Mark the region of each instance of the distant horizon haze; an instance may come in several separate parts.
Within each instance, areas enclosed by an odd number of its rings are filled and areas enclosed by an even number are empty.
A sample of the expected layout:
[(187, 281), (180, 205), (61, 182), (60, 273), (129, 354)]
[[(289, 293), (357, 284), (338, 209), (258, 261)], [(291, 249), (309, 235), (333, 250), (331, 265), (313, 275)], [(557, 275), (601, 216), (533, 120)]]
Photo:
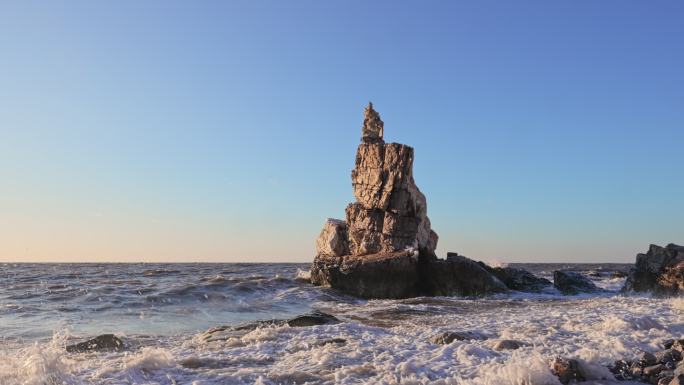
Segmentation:
[(398, 3), (391, 1), (300, 2), (252, 1), (211, 2), (147, 1), (41, 3), (30, 1), (0, 3), (0, 262), (311, 262), (315, 254), (314, 242), (326, 218), (344, 218), (344, 208), (353, 198), (350, 175), (360, 138), (364, 107), (371, 100), (383, 119), (385, 140), (414, 147), (414, 179), (425, 196), (432, 228), (439, 234), (438, 257), (454, 251), (476, 260), (505, 262), (630, 263), (651, 244), (684, 243), (684, 22), (684, 2), (589, 1), (445, 2)]

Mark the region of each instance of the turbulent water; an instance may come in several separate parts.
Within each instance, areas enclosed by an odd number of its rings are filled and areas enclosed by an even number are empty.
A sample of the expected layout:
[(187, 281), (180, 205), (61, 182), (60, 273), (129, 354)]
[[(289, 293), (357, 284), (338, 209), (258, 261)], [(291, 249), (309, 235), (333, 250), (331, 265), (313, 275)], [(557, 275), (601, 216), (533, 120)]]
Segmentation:
[[(548, 361), (555, 356), (577, 357), (590, 378), (606, 384), (611, 377), (604, 365), (621, 358), (633, 358), (640, 349), (658, 351), (662, 339), (684, 337), (684, 298), (656, 299), (645, 296), (621, 296), (617, 292), (624, 279), (611, 277), (613, 270), (627, 271), (629, 265), (520, 265), (538, 275), (549, 277), (553, 270), (563, 268), (582, 272), (608, 291), (598, 295), (561, 296), (552, 289), (537, 295), (514, 293), (479, 299), (448, 297), (366, 301), (352, 298), (306, 283), (308, 264), (0, 264), (0, 385), (113, 384), (477, 384), (559, 384), (548, 368)], [(200, 335), (209, 328), (222, 325), (235, 325), (257, 320), (288, 318), (315, 310), (331, 314), (344, 322), (310, 327), (264, 326), (223, 341), (206, 342)], [(66, 353), (65, 346), (104, 333), (116, 333), (130, 346), (122, 352)], [(444, 331), (470, 332), (485, 338), (440, 345), (429, 342), (434, 335)], [(528, 345), (513, 351), (495, 351), (491, 346), (499, 339), (516, 339)], [(346, 342), (322, 344), (329, 339), (342, 339)]]

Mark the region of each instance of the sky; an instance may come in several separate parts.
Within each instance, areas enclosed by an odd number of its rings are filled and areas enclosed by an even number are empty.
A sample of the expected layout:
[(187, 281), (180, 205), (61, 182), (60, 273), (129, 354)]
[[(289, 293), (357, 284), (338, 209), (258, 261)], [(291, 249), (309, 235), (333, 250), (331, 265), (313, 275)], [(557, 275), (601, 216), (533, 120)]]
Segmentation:
[(343, 218), (345, 205), (354, 200), (350, 178), (366, 103), (372, 101), (385, 123), (385, 140), (415, 147), (414, 177), (427, 199), (432, 228), (439, 234), (438, 256), (453, 251), (479, 260), (509, 262), (631, 262), (651, 244), (684, 243), (684, 2), (680, 1), (287, 1), (87, 1), (7, 1), (0, 3), (0, 262), (79, 262), (229, 262), (312, 261), (315, 239), (327, 217)]

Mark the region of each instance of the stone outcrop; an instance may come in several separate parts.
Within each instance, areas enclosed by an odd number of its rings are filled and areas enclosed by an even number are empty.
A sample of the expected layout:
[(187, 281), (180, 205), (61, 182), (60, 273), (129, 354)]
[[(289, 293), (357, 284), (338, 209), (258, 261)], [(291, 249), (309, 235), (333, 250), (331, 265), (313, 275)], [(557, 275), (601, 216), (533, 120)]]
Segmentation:
[(582, 293), (590, 293), (600, 291), (598, 287), (586, 277), (579, 273), (567, 271), (554, 271), (554, 286), (562, 293), (566, 295), (574, 295)]
[(414, 149), (401, 143), (384, 143), (384, 124), (370, 103), (364, 113), (361, 141), (356, 153), (355, 166), (351, 173), (353, 191), (356, 201), (348, 205), (345, 211), (345, 220), (328, 219), (316, 241), (316, 256), (311, 271), (311, 280), (313, 284), (330, 286), (346, 293), (366, 298), (403, 298), (422, 295), (476, 295), (507, 290), (505, 285), (476, 263), (463, 257), (440, 260), (435, 255), (438, 236), (432, 229), (427, 213), (426, 199), (416, 185), (413, 176)]
[(103, 334), (89, 340), (75, 344), (66, 346), (66, 352), (79, 353), (97, 351), (120, 351), (126, 348), (124, 342), (113, 334)]
[(669, 244), (665, 247), (654, 245), (650, 245), (649, 249), (646, 254), (641, 253), (637, 255), (635, 265), (630, 272), (627, 278), (623, 291), (650, 292), (661, 295), (671, 295), (684, 294), (684, 246), (680, 246), (673, 244)]

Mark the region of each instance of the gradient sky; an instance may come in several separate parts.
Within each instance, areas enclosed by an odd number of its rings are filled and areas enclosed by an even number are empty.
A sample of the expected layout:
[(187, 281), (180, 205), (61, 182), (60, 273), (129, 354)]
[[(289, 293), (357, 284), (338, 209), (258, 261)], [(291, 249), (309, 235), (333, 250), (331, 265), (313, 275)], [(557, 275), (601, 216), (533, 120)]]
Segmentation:
[(0, 261), (312, 261), (313, 243), (326, 217), (343, 217), (346, 204), (353, 200), (350, 179), (365, 104), (371, 99), (385, 122), (385, 139), (415, 146), (415, 180), (428, 199), (428, 213), (439, 236), (438, 254), (455, 251), (477, 259), (507, 261), (630, 262), (651, 243), (684, 242), (684, 3), (680, 1), (283, 1), (85, 1), (4, 1), (0, 6)]

